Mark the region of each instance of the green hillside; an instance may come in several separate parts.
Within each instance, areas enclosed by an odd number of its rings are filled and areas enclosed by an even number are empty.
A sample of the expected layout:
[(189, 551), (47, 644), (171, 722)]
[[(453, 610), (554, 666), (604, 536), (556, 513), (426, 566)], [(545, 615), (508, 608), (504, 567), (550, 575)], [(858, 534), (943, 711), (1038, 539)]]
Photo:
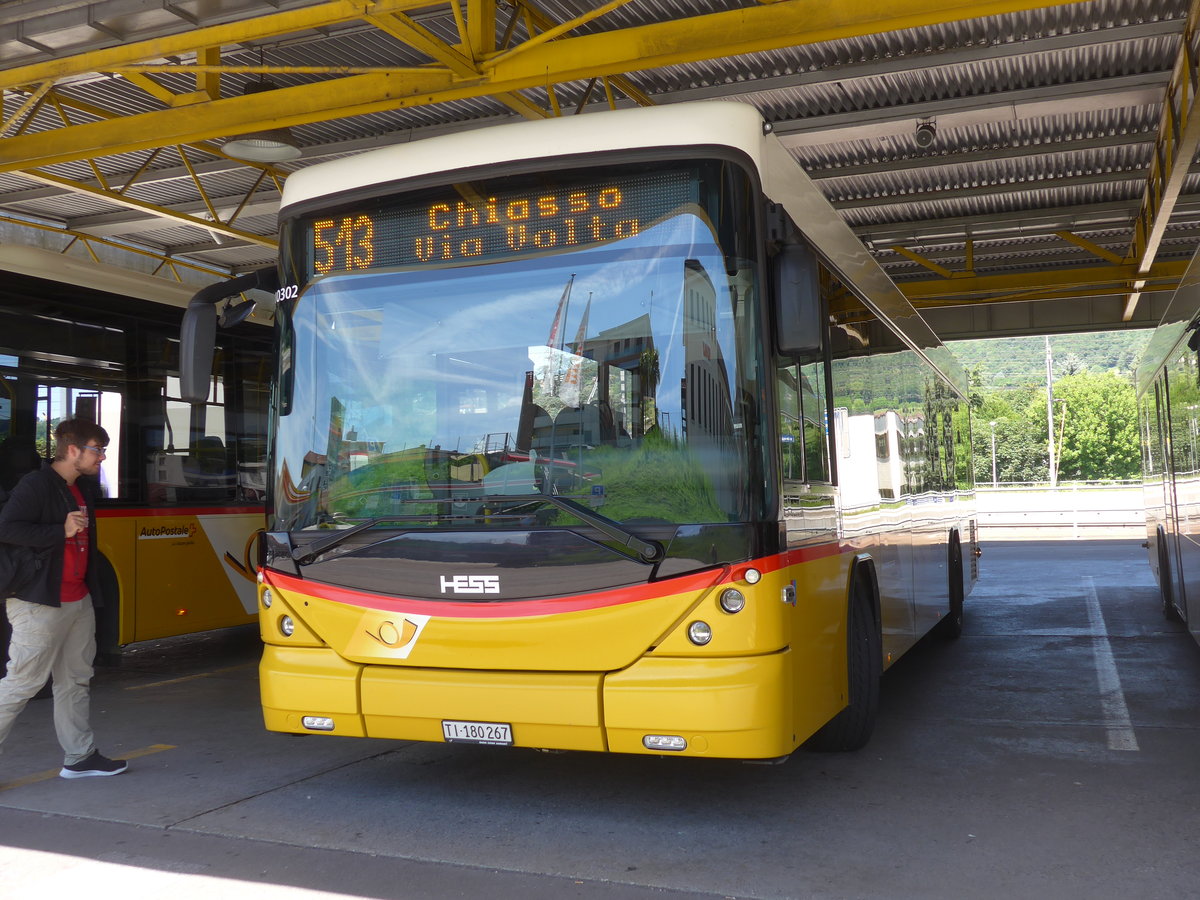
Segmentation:
[[(977, 371), (980, 378), (971, 380), (991, 390), (1005, 390), (1045, 384), (1045, 339), (1039, 336), (949, 342), (949, 346), (969, 373), (974, 375)], [(1110, 372), (1121, 377), (1131, 377), (1151, 333), (1150, 329), (1054, 335), (1050, 337), (1055, 379), (1083, 372), (1098, 373)]]

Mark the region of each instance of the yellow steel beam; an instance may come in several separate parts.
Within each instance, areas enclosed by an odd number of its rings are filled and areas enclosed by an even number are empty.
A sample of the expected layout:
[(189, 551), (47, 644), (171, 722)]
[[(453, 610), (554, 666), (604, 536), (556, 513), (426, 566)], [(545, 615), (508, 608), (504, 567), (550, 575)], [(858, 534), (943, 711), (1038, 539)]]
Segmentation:
[(199, 49), (241, 44), (298, 32), (323, 28), (360, 19), (366, 14), (384, 14), (430, 6), (428, 0), (333, 0), (308, 7), (267, 15), (234, 23), (204, 27), (173, 35), (136, 42), (0, 71), (0, 88), (7, 89), (80, 75), (108, 71), (130, 64), (194, 53)]
[(274, 249), (278, 246), (274, 239), (233, 227), (216, 219), (211, 221), (99, 188), (80, 182), (43, 172), (25, 171), (22, 176), (31, 180), (68, 190), (72, 192), (96, 197), (112, 204), (122, 206), (175, 222), (189, 225)]
[[(1137, 267), (1130, 263), (1120, 265), (1079, 267), (997, 275), (977, 275), (951, 279), (942, 278), (916, 282), (902, 282), (898, 285), (915, 306), (960, 305), (983, 302), (1007, 302), (1015, 300), (1049, 300), (1072, 296), (1118, 295), (1129, 292), (1130, 285), (1138, 276)], [(1143, 277), (1147, 284), (1146, 290), (1173, 290), (1178, 284), (1187, 266), (1187, 261), (1155, 263)]]
[[(220, 98), (220, 77), (219, 72), (208, 71), (196, 73), (196, 90), (206, 94), (208, 99), (215, 100)], [(221, 47), (206, 47), (196, 51), (196, 61), (197, 65), (216, 66), (220, 63)]]
[(1126, 262), (1126, 259), (1106, 249), (1083, 237), (1066, 230), (1055, 231), (1056, 236), (1083, 249), (1092, 254), (1116, 265), (1120, 265)]
[[(474, 60), (455, 47), (451, 46), (410, 18), (400, 13), (390, 13), (382, 15), (365, 16), (366, 21), (403, 42), (419, 50), (442, 64), (457, 76), (472, 79), (483, 77)], [(502, 92), (496, 98), (526, 118), (535, 119), (546, 118), (548, 113), (530, 101), (514, 92)]]
[[(1200, 0), (1191, 1), (1173, 73), (1164, 98), (1162, 116), (1141, 206), (1135, 224), (1133, 239), (1128, 255), (1136, 264), (1140, 275), (1146, 273), (1153, 264), (1176, 203), (1182, 191), (1189, 167), (1200, 148), (1200, 108), (1197, 104), (1200, 82), (1195, 46), (1197, 30), (1200, 25)], [(1135, 282), (1126, 302), (1123, 318), (1128, 322), (1134, 314), (1143, 285)]]
[(892, 245), (889, 250), (905, 257), (940, 276), (945, 279), (955, 279), (969, 277), (971, 272), (955, 272), (919, 254), (900, 245)]
[[(469, 78), (443, 67), (417, 73), (361, 75), (137, 115), (116, 121), (82, 124), (58, 131), (23, 135), (0, 141), (0, 171), (10, 171), (172, 144), (197, 142), (253, 130), (265, 124), (288, 126), (400, 108), (504, 93), (569, 81), (751, 52), (1056, 5), (1043, 0), (906, 0), (904, 8), (810, 0), (790, 0), (770, 5), (723, 12), (595, 34), (559, 38), (514, 54), (503, 52), (483, 63), (489, 76)], [(358, 16), (382, 14), (381, 9), (427, 5), (416, 0), (360, 0), (360, 5), (338, 2), (310, 8), (327, 12), (354, 6)], [(142, 50), (136, 58), (118, 48), (85, 55), (92, 71), (163, 55), (156, 44), (156, 54)], [(197, 32), (191, 47), (214, 45), (211, 32), (223, 26)], [(19, 76), (21, 84), (46, 80), (50, 69), (39, 69), (40, 77)], [(39, 65), (71, 71), (70, 60)], [(299, 16), (305, 9), (265, 18)], [(103, 66), (94, 58), (108, 53)], [(263, 19), (241, 24), (248, 28)]]
[[(624, 75), (611, 75), (604, 78), (604, 85), (610, 108), (616, 108), (615, 99), (612, 94), (612, 87), (615, 87), (640, 106), (646, 107), (654, 105), (654, 101)], [(555, 27), (557, 23), (548, 16), (531, 7), (524, 7), (530, 27), (546, 31)]]
[[(522, 44), (484, 64), (498, 84), (527, 82), (534, 74), (558, 82), (666, 66), (893, 31), (1061, 5), (1039, 0), (907, 0), (902, 4), (831, 2), (826, 0), (788, 0), (770, 5), (722, 12), (558, 40), (525, 50)], [(1088, 0), (1068, 0), (1068, 5)]]
[(124, 72), (123, 77), (129, 82), (140, 88), (168, 106), (175, 107), (214, 99), (207, 92), (198, 90), (189, 93), (181, 94), (175, 92), (153, 80), (150, 76), (139, 72)]
[(466, 25), (466, 34), (467, 44), (472, 54), (472, 58), (477, 61), (496, 52), (496, 10), (494, 0), (467, 0)]
[(228, 272), (198, 263), (170, 256), (160, 252), (92, 235), (79, 231), (55, 225), (0, 215), (0, 222), (21, 228), (57, 234), (72, 239), (60, 252), (64, 254), (76, 243), (82, 243), (92, 258), (98, 261), (98, 257), (92, 245), (96, 244), (138, 256), (155, 259), (160, 262), (155, 274), (165, 266), (171, 269), (177, 280), (182, 280), (176, 268), (183, 268), (222, 278), (228, 278)]
[[(100, 120), (117, 120), (122, 118), (119, 114), (105, 108), (52, 91), (48, 96), (56, 107), (78, 110)], [(233, 161), (242, 166), (263, 169), (279, 183), (288, 175), (287, 171), (268, 164), (248, 162), (234, 159), (225, 154), (217, 144), (202, 142), (194, 142), (195, 147), (213, 156)], [(171, 144), (162, 141), (158, 147), (145, 149), (160, 149)]]

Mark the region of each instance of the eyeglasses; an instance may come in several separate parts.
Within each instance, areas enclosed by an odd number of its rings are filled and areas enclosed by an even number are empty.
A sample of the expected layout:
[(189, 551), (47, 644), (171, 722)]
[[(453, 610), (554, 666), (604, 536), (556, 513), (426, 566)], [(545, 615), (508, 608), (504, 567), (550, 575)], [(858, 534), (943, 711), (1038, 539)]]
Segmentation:
[(75, 445), (82, 450), (90, 450), (94, 452), (99, 456), (106, 457), (107, 447), (98, 447), (90, 445), (79, 445)]

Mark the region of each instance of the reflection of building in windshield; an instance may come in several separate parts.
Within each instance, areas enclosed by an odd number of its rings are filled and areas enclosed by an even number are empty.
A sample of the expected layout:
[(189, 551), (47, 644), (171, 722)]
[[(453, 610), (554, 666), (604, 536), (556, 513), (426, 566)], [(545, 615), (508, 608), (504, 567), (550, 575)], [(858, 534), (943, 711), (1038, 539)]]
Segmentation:
[(685, 376), (680, 382), (682, 429), (688, 449), (700, 463), (716, 493), (720, 505), (726, 510), (740, 510), (745, 488), (740, 480), (739, 449), (734, 427), (734, 417), (729, 374), (717, 332), (717, 291), (702, 264), (695, 260), (687, 260), (684, 265), (683, 296), (683, 336)]
[(642, 370), (645, 355), (655, 353), (650, 315), (644, 314), (633, 320), (600, 332), (595, 337), (576, 342), (573, 353), (540, 348), (552, 357), (562, 356), (564, 361), (548, 363), (567, 371), (574, 369), (578, 374), (577, 405), (567, 405), (560, 395), (546, 392), (543, 379), (533, 379), (532, 390), (535, 414), (532, 423), (531, 448), (544, 455), (562, 456), (572, 448), (624, 442), (639, 434), (642, 412), (653, 396)]
[(694, 259), (685, 261), (683, 337), (686, 376), (681, 386), (683, 414), (683, 432), (691, 446), (696, 447), (712, 441), (721, 443), (733, 433), (733, 416), (728, 372), (717, 336), (716, 309), (716, 290), (701, 264)]

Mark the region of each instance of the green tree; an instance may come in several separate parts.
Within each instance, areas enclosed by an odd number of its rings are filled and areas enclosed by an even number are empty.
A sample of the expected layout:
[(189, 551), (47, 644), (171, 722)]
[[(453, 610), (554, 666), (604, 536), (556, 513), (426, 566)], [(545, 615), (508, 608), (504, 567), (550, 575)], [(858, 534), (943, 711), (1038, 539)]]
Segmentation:
[(1061, 416), (1061, 423), (1056, 422), (1056, 431), (1061, 426), (1059, 478), (1075, 480), (1135, 479), (1141, 473), (1141, 463), (1135, 394), (1132, 383), (1109, 372), (1099, 373), (1084, 373), (1063, 377), (1053, 386), (1056, 400), (1056, 416)]
[[(996, 474), (998, 482), (1044, 482), (1049, 478), (1044, 399), (1044, 394), (1032, 389), (986, 393), (979, 409), (974, 412), (973, 445), (976, 479), (977, 484), (990, 484), (992, 479), (992, 438), (994, 421)], [(1037, 418), (1036, 403), (1040, 395), (1042, 404), (1040, 424)]]

